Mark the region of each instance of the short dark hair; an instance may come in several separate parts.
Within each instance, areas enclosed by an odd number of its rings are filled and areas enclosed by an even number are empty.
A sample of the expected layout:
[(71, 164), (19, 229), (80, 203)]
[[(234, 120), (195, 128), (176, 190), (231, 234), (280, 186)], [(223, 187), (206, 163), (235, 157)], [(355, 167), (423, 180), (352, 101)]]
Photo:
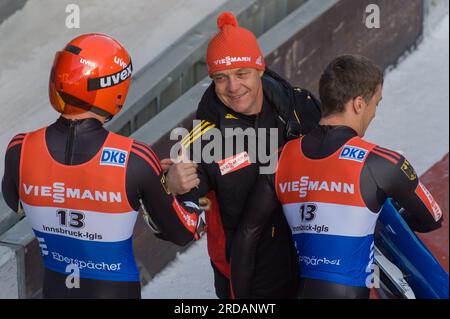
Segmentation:
[(321, 108), (323, 117), (336, 113), (342, 113), (347, 102), (356, 97), (361, 96), (368, 102), (373, 96), (378, 86), (383, 84), (383, 73), (375, 63), (366, 57), (358, 55), (344, 55), (336, 58), (328, 65), (321, 76), (319, 84), (319, 91), (321, 102)]

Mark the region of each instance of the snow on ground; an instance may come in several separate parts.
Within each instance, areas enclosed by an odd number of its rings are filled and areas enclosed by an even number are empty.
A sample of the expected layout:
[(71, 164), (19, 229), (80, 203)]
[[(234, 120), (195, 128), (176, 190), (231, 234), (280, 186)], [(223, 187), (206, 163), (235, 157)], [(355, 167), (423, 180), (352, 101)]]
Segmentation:
[(377, 143), (381, 146), (400, 151), (411, 163), (420, 175), (449, 152), (449, 16), (447, 15), (434, 31), (427, 36), (416, 51), (405, 57), (398, 67), (388, 73), (385, 78), (382, 101), (378, 108), (376, 116), (365, 137), (368, 140)]
[[(15, 134), (36, 129), (52, 122), (58, 116), (51, 107), (47, 96), (49, 72), (56, 51), (61, 50), (66, 43), (79, 34), (95, 32), (108, 34), (119, 40), (127, 49), (132, 57), (134, 70), (136, 71), (160, 54), (165, 49), (201, 20), (228, 0), (191, 0), (187, 1), (173, 0), (136, 0), (130, 1), (110, 0), (29, 0), (23, 9), (15, 13), (0, 25), (0, 97), (2, 102), (0, 122), (0, 173), (3, 177), (3, 159), (7, 144)], [(80, 29), (69, 29), (64, 26), (68, 15), (65, 11), (67, 4), (78, 4), (80, 9)]]
[[(420, 175), (449, 152), (449, 18), (448, 14), (435, 30), (419, 45), (418, 49), (407, 56), (397, 67), (386, 75), (383, 94), (383, 100), (377, 112), (377, 116), (366, 134), (365, 138), (382, 146), (401, 151), (411, 162)], [(143, 298), (171, 298), (175, 299), (216, 298), (213, 286), (213, 275), (207, 254), (205, 237), (177, 257), (172, 263), (143, 288), (142, 293)]]
[(211, 299), (216, 298), (214, 287), (213, 273), (207, 253), (206, 236), (199, 241), (192, 245), (187, 251), (178, 254), (176, 260), (171, 262), (163, 271), (156, 275), (152, 281), (142, 289), (142, 294), (143, 298), (154, 299)]

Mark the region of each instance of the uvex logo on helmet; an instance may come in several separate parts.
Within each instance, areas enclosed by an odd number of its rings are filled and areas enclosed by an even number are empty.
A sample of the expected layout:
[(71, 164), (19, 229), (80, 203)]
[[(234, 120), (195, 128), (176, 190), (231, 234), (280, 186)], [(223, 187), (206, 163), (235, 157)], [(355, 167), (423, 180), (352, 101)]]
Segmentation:
[(122, 70), (116, 73), (109, 75), (101, 77), (95, 78), (88, 78), (88, 91), (98, 90), (114, 86), (119, 84), (127, 80), (132, 74), (132, 63), (130, 59), (130, 63)]

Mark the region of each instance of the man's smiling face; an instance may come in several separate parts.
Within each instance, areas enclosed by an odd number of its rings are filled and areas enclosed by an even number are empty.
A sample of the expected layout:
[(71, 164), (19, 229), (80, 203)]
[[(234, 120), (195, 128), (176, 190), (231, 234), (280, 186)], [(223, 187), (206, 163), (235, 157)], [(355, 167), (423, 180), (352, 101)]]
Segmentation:
[(237, 69), (225, 70), (216, 72), (211, 76), (215, 84), (215, 91), (218, 97), (224, 104), (235, 112), (247, 115), (251, 115), (259, 113), (262, 107), (263, 97), (261, 76), (263, 75), (263, 71), (258, 70), (251, 68), (239, 68)]

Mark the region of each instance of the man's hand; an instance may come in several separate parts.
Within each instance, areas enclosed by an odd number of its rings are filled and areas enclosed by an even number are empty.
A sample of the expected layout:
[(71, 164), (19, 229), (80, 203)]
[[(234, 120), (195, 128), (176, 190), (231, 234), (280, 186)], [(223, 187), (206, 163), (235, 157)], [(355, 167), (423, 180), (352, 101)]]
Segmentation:
[(185, 150), (182, 148), (180, 156), (176, 163), (169, 159), (163, 159), (161, 162), (164, 171), (165, 168), (167, 172), (166, 178), (167, 184), (171, 192), (176, 195), (180, 195), (189, 192), (193, 188), (198, 186), (200, 182), (197, 173), (197, 164), (194, 162), (188, 160), (185, 154)]
[(167, 159), (160, 160), (162, 161), (160, 162), (163, 172), (166, 173), (170, 167), (171, 166), (175, 163), (169, 158), (165, 158)]

